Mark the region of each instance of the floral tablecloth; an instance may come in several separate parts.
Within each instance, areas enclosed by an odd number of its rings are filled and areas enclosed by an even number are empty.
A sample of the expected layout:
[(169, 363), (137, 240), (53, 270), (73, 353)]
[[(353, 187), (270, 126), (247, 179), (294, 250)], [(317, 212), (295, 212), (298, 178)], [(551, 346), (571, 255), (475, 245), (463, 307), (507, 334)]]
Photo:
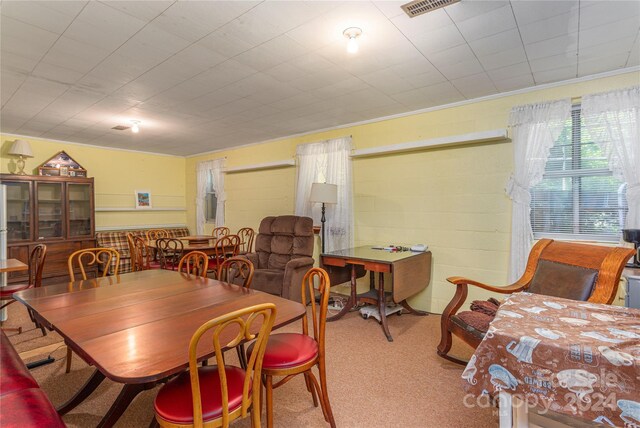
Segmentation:
[(481, 399), (492, 400), (502, 390), (537, 408), (538, 413), (551, 411), (612, 426), (640, 427), (640, 310), (563, 299), (527, 293), (517, 293), (506, 299), (500, 307), (484, 339), (472, 357), (462, 375), (464, 387), (467, 394), (465, 404), (481, 403)]

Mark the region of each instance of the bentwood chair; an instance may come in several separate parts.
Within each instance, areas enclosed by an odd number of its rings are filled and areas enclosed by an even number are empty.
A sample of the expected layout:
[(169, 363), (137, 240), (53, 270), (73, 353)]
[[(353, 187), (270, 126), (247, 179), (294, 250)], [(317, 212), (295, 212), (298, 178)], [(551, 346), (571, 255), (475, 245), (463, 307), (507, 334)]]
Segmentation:
[(217, 274), (218, 268), (225, 260), (238, 255), (238, 251), (240, 239), (237, 235), (226, 235), (216, 240), (216, 244), (214, 248), (214, 253), (209, 260), (209, 268)]
[[(330, 291), (330, 282), (327, 272), (320, 268), (312, 268), (305, 275), (302, 281), (301, 301), (304, 306), (310, 305), (313, 337), (309, 335), (309, 322), (306, 315), (302, 320), (302, 333), (281, 333), (271, 335), (264, 353), (263, 366), (263, 379), (266, 389), (267, 424), (269, 428), (273, 427), (273, 390), (289, 381), (293, 377), (300, 374), (304, 375), (307, 389), (312, 395), (313, 403), (317, 408), (319, 399), (325, 420), (329, 423), (332, 428), (336, 427), (328, 395), (327, 387), (325, 361), (325, 328), (328, 302)], [(251, 358), (256, 349), (252, 344), (246, 352)], [(311, 369), (316, 365), (318, 369), (320, 383), (316, 378)], [(277, 383), (273, 384), (273, 377), (283, 377)], [(319, 300), (315, 298), (316, 283), (319, 294)]]
[(178, 271), (183, 272), (188, 274), (192, 274), (206, 278), (207, 274), (208, 264), (209, 263), (208, 256), (206, 253), (199, 251), (191, 251), (182, 257), (178, 265)]
[(523, 276), (511, 285), (498, 287), (461, 277), (450, 277), (446, 280), (457, 286), (455, 294), (443, 313), (441, 319), (441, 340), (436, 351), (441, 357), (460, 364), (468, 363), (448, 354), (452, 346), (452, 333), (474, 348), (478, 346), (486, 333), (498, 307), (495, 301), (476, 301), (472, 302), (470, 311), (456, 312), (464, 303), (468, 293), (468, 286), (475, 286), (495, 293), (508, 294), (523, 291), (575, 300), (606, 304), (611, 304), (616, 296), (620, 277), (625, 264), (633, 254), (633, 249), (620, 247), (609, 247), (556, 241), (549, 239), (541, 239), (532, 247)]
[(252, 252), (255, 233), (254, 229), (249, 227), (245, 227), (240, 229), (237, 234), (239, 236), (240, 240), (239, 254), (243, 255)]
[[(251, 411), (251, 426), (260, 428), (260, 382), (264, 350), (275, 319), (276, 308), (272, 302), (244, 308), (216, 318), (203, 324), (192, 337), (189, 346), (189, 370), (172, 379), (160, 388), (154, 402), (154, 407), (157, 421), (161, 427), (228, 427), (231, 420), (247, 417), (247, 411)], [(225, 365), (223, 351), (237, 346), (245, 341), (254, 339), (255, 352), (249, 360), (246, 368)], [(211, 338), (217, 365), (199, 367), (197, 352), (200, 340), (204, 334)], [(256, 323), (261, 323), (257, 335), (251, 333)], [(213, 334), (207, 334), (211, 329)]]
[[(68, 261), (68, 271), (71, 281), (76, 281), (75, 268), (79, 268), (82, 280), (88, 279), (85, 267), (98, 266), (98, 276), (105, 277), (109, 271), (109, 267), (113, 266), (113, 275), (118, 275), (120, 256), (119, 252), (112, 248), (106, 248), (101, 247), (97, 248), (89, 248), (76, 251), (69, 256)], [(71, 368), (72, 354), (71, 348), (67, 347), (66, 373), (69, 373)], [(111, 262), (115, 260), (115, 265)]]
[(133, 238), (134, 250), (131, 254), (132, 269), (134, 272), (153, 269), (158, 269), (161, 267), (161, 263), (155, 260), (154, 260), (152, 248), (147, 245), (147, 241), (141, 237), (137, 236)]
[[(46, 258), (47, 247), (43, 244), (37, 244), (32, 250), (29, 257), (28, 278), (28, 282), (24, 283), (10, 284), (4, 287), (0, 287), (0, 303), (4, 303), (0, 307), (0, 311), (16, 301), (11, 295), (16, 292), (32, 288), (36, 288), (41, 286), (44, 263)], [(47, 334), (44, 327), (37, 322), (29, 310), (30, 319), (41, 329), (43, 336)], [(20, 335), (22, 332), (22, 326), (15, 328), (4, 328), (5, 331), (17, 331)]]
[[(244, 258), (237, 257), (233, 257), (223, 261), (221, 265), (218, 267), (217, 276), (217, 280), (229, 283), (239, 285), (245, 288), (250, 288), (254, 272), (254, 266), (250, 261)], [(244, 345), (240, 344), (237, 348), (238, 357), (242, 367), (246, 367), (246, 355), (244, 351)]]
[(184, 245), (181, 240), (173, 238), (161, 238), (156, 241), (156, 247), (157, 247), (160, 259), (160, 265), (161, 269), (173, 270), (177, 270), (180, 259), (182, 256)]
[(212, 235), (214, 239), (218, 239), (224, 236), (226, 236), (230, 234), (230, 229), (226, 227), (217, 227), (212, 230)]
[(163, 229), (150, 229), (145, 231), (145, 236), (148, 242), (149, 241), (154, 241), (160, 238), (166, 238), (170, 237), (169, 233), (167, 230)]

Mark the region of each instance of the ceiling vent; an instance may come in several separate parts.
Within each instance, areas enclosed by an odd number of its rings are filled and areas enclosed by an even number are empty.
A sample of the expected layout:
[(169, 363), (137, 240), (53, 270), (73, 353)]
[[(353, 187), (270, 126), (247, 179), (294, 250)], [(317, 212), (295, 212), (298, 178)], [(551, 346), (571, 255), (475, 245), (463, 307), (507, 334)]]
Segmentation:
[(128, 126), (118, 125), (119, 126), (115, 126), (112, 128), (110, 128), (114, 130), (123, 131), (129, 129), (129, 127)]
[(455, 3), (459, 2), (461, 0), (416, 0), (403, 5), (401, 7), (410, 18), (412, 18), (432, 11), (441, 8), (448, 6)]

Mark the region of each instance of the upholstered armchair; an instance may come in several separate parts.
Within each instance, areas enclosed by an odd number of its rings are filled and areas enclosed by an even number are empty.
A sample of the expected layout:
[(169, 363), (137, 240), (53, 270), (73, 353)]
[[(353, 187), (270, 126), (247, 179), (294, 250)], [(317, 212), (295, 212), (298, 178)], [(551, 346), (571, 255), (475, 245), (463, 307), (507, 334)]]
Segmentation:
[(441, 340), (437, 350), (438, 355), (451, 361), (462, 364), (466, 362), (448, 354), (452, 345), (452, 333), (474, 348), (480, 344), (498, 307), (497, 300), (472, 302), (470, 311), (457, 312), (466, 300), (469, 285), (497, 293), (506, 294), (524, 291), (568, 299), (604, 304), (611, 304), (617, 294), (620, 277), (626, 262), (633, 254), (633, 250), (629, 248), (591, 245), (556, 241), (549, 239), (540, 239), (531, 250), (523, 276), (511, 285), (498, 287), (461, 277), (448, 277), (448, 281), (456, 286), (456, 292), (441, 316)]
[(300, 285), (305, 274), (313, 267), (314, 261), (312, 257), (314, 245), (313, 223), (312, 218), (287, 215), (288, 216), (266, 217), (261, 221), (255, 243), (255, 251), (240, 257), (245, 257), (253, 263), (255, 270), (251, 288), (259, 290), (299, 302), (301, 298), (301, 290)]

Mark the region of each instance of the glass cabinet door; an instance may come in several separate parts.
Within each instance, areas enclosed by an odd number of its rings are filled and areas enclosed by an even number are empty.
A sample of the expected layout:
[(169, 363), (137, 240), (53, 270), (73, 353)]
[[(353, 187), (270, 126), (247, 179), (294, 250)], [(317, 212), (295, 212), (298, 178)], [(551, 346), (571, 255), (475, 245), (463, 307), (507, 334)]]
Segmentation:
[(38, 222), (37, 239), (60, 238), (64, 238), (63, 191), (63, 183), (45, 183), (41, 182), (37, 184), (37, 210)]
[(68, 183), (69, 215), (69, 237), (87, 236), (91, 236), (91, 184)]
[(4, 181), (1, 183), (7, 185), (7, 238), (8, 242), (21, 241), (27, 241), (31, 240), (31, 211), (30, 186), (30, 182), (14, 182)]

